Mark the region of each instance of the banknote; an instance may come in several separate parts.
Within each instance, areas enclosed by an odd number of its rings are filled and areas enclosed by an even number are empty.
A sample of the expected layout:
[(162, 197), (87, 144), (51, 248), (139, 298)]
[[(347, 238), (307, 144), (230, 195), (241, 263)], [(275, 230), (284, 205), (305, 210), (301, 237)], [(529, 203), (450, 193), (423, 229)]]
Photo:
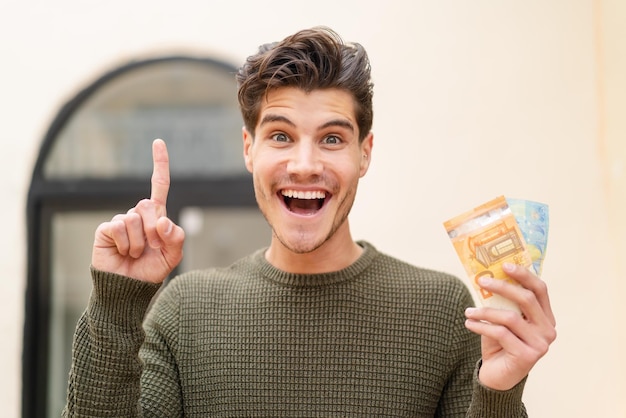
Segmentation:
[(520, 228), (532, 260), (532, 268), (539, 277), (542, 272), (542, 268), (547, 246), (549, 226), (549, 209), (547, 204), (528, 200), (511, 198), (506, 197), (506, 200)]
[(500, 196), (494, 199), (444, 222), (444, 226), (460, 260), (475, 290), (480, 303), (485, 306), (504, 309), (508, 309), (520, 312), (519, 307), (513, 302), (499, 295), (492, 293), (478, 286), (478, 280), (485, 276), (518, 284), (502, 270), (502, 263), (507, 262), (531, 268), (532, 260), (519, 225), (505, 197)]

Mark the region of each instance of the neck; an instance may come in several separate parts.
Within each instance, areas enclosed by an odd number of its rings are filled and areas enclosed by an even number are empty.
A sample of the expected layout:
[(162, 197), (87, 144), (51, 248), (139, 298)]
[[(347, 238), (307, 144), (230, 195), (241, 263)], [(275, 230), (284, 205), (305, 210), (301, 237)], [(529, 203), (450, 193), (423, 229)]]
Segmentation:
[(363, 250), (352, 238), (348, 227), (347, 223), (334, 233), (332, 237), (325, 242), (319, 247), (312, 251), (304, 253), (297, 253), (284, 246), (274, 235), (271, 244), (265, 255), (266, 260), (275, 267), (286, 272), (302, 274), (316, 274), (337, 271), (347, 267), (356, 261), (359, 257)]

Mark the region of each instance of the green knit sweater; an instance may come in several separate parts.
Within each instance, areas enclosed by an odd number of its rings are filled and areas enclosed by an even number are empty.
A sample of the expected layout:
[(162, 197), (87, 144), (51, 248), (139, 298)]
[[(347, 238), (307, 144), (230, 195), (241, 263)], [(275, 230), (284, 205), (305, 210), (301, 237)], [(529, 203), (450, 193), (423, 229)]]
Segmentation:
[(188, 272), (172, 280), (160, 293), (145, 316), (158, 286), (93, 269), (94, 291), (76, 332), (65, 416), (72, 417), (323, 417), (526, 417), (521, 399), (524, 382), (509, 391), (492, 391), (480, 385), (475, 374), (480, 354), (480, 339), (465, 329), (463, 310), (473, 302), (468, 290), (458, 279), (442, 273), (417, 268), (383, 254), (366, 242), (359, 242), (366, 250), (353, 265), (334, 273), (307, 275), (285, 273), (268, 264), (261, 250), (227, 268)]

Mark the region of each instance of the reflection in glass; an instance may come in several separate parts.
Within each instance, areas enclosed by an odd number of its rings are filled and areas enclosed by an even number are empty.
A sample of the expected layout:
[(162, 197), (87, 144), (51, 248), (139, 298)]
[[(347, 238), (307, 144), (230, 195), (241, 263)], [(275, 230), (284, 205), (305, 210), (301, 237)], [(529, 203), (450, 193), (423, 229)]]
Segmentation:
[(258, 208), (207, 208), (189, 207), (181, 211), (181, 225), (185, 231), (186, 235), (183, 260), (181, 264), (181, 271), (188, 271), (194, 269), (213, 267), (225, 267), (241, 257), (249, 254), (258, 249), (269, 245), (271, 234), (269, 226)]
[(156, 138), (163, 138), (169, 146), (171, 175), (186, 178), (245, 174), (242, 156), (241, 129), (243, 125), (237, 103), (236, 81), (232, 73), (206, 62), (188, 61), (164, 61), (129, 70), (104, 84), (81, 105), (59, 133), (44, 167), (44, 174), (47, 179), (98, 178), (146, 178), (152, 171), (151, 142)]
[(71, 363), (71, 349), (72, 339), (76, 324), (81, 314), (85, 310), (92, 286), (89, 268), (91, 259), (91, 246), (96, 228), (100, 223), (113, 217), (115, 213), (103, 211), (96, 212), (62, 212), (53, 215), (51, 229), (51, 262), (49, 335), (50, 335), (49, 345), (48, 402), (48, 417), (59, 416), (65, 402), (68, 375)]

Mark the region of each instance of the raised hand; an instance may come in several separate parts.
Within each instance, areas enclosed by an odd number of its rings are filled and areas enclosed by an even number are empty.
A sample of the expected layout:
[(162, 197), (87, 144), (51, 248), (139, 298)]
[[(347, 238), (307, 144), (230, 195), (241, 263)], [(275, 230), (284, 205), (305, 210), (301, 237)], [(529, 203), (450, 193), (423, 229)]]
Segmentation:
[(103, 223), (96, 230), (92, 256), (92, 266), (97, 269), (118, 274), (153, 283), (161, 283), (181, 261), (184, 238), (184, 231), (167, 217), (166, 205), (170, 182), (169, 159), (165, 142), (159, 139), (153, 141), (152, 149), (154, 166), (151, 182), (151, 198), (142, 200), (125, 214), (119, 214), (113, 217), (111, 221)]
[(482, 336), (482, 365), (479, 372), (479, 379), (485, 386), (498, 390), (508, 390), (521, 381), (547, 352), (550, 345), (556, 338), (555, 319), (551, 307), (545, 283), (524, 267), (513, 265), (503, 265), (508, 275), (520, 283), (521, 287), (499, 280), (488, 279), (479, 283), (484, 289), (512, 300), (519, 305), (523, 315), (513, 311), (490, 308), (471, 308), (466, 311), (466, 328)]

